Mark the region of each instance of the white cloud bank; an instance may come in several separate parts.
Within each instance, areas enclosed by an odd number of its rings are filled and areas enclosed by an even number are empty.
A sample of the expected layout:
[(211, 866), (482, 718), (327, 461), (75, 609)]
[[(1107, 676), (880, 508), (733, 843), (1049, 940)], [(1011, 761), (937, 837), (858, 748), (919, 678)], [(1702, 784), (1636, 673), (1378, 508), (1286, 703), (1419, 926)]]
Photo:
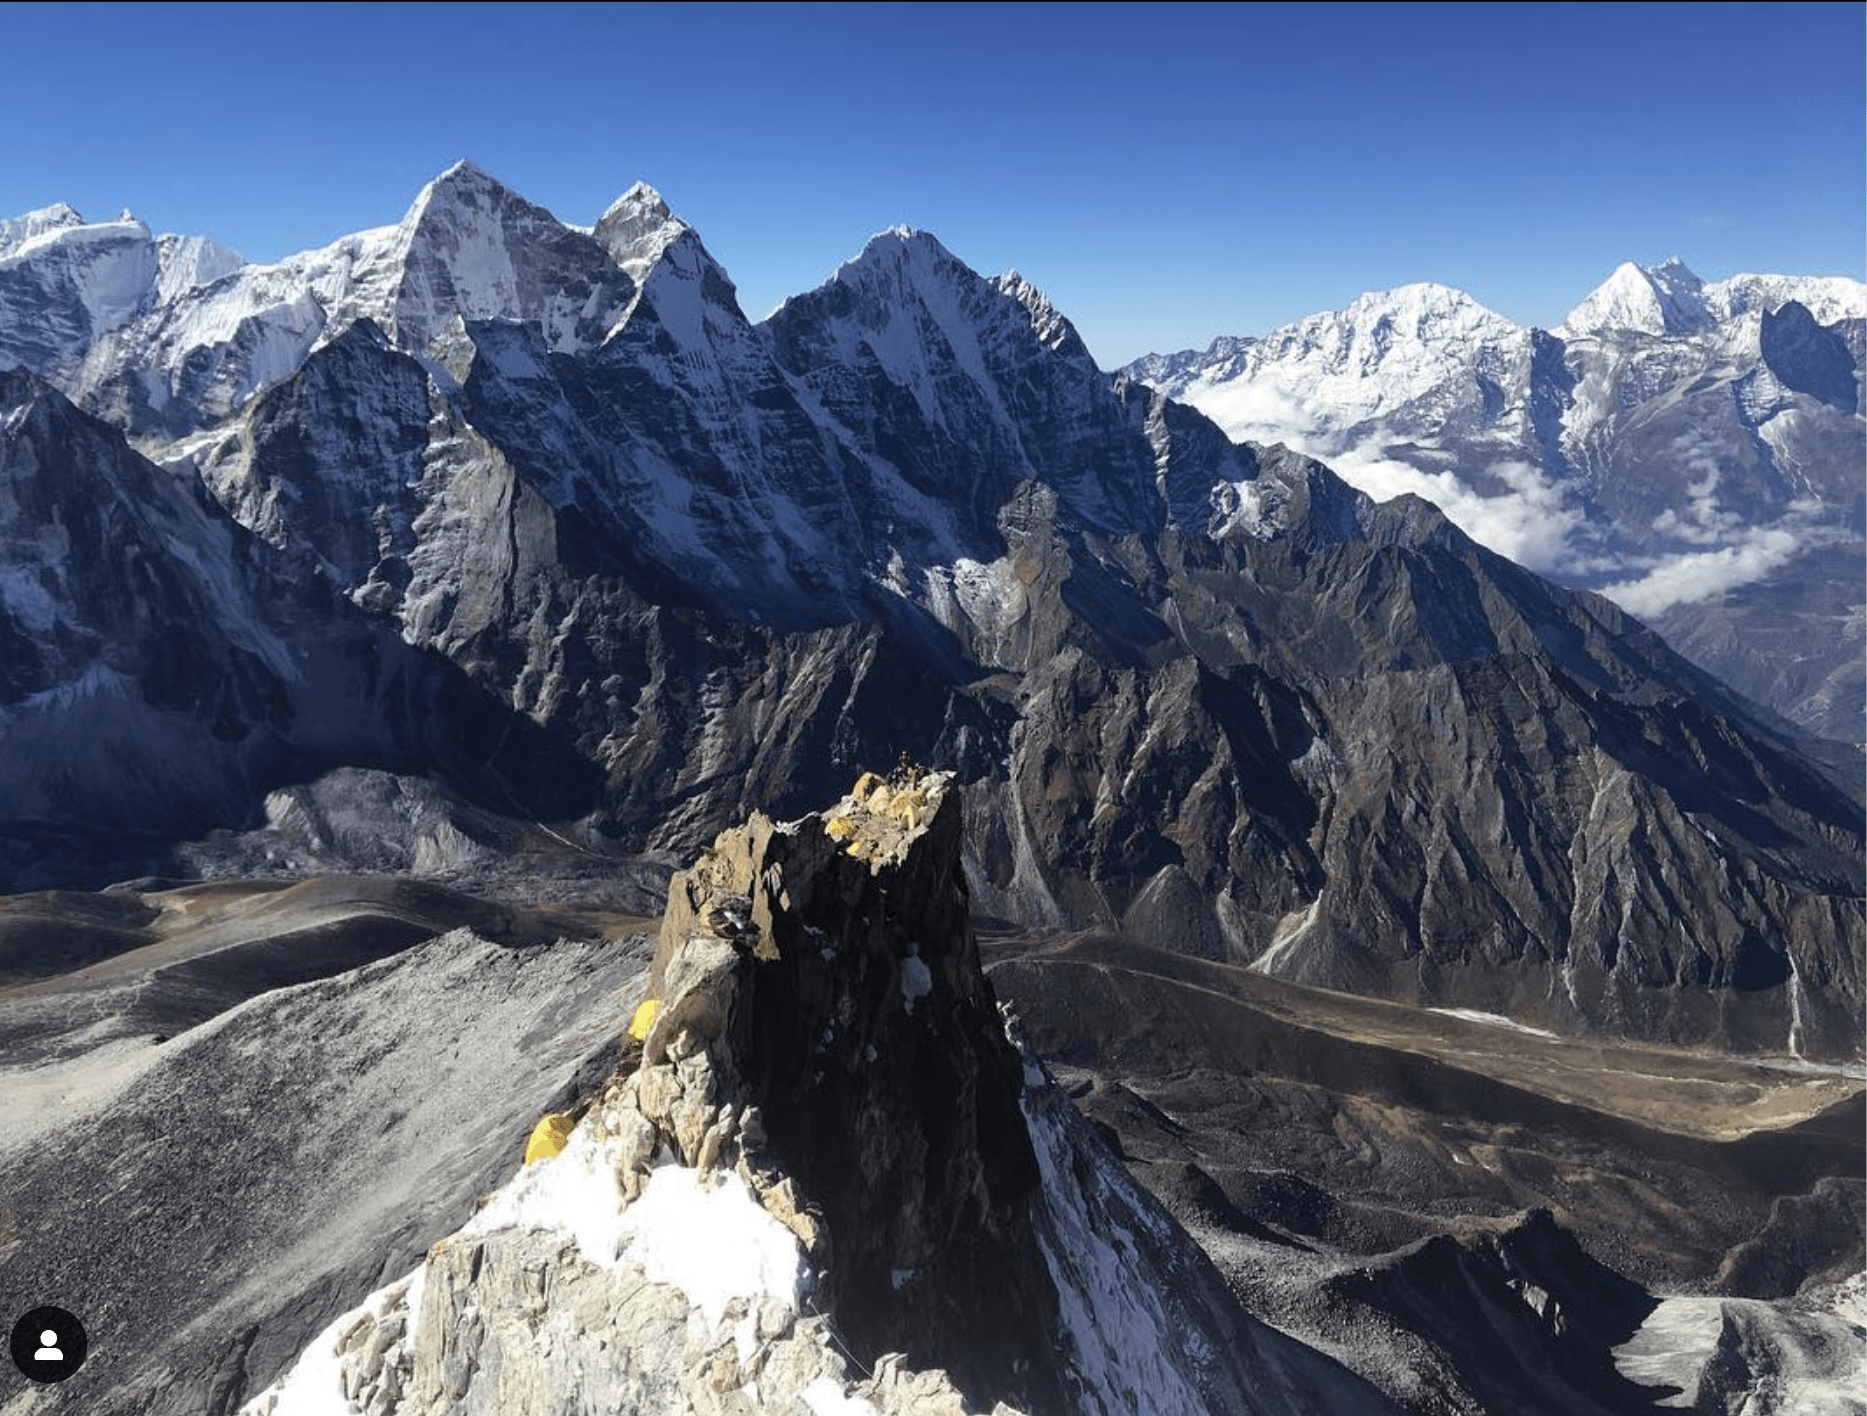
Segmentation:
[(1522, 461), (1499, 462), (1489, 469), (1507, 490), (1485, 494), (1451, 471), (1431, 471), (1351, 448), (1320, 456), (1346, 481), (1380, 502), (1409, 492), (1435, 504), (1454, 524), (1482, 545), (1530, 569), (1553, 574), (1572, 572), (1583, 564), (1571, 540), (1586, 520), (1565, 489), (1547, 479), (1534, 467)]
[(1798, 557), (1815, 542), (1804, 533), (1780, 525), (1751, 531), (1738, 543), (1711, 550), (1682, 552), (1662, 559), (1636, 578), (1604, 586), (1601, 592), (1628, 612), (1644, 619), (1679, 604), (1700, 602), (1714, 598), (1728, 590), (1765, 579)]

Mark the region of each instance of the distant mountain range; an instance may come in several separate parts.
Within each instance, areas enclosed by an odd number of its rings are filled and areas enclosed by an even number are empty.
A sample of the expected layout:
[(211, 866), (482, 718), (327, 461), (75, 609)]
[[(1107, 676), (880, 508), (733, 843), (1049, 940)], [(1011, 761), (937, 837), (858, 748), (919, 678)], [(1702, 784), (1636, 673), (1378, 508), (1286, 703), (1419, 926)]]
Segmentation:
[(1483, 543), (1570, 586), (1600, 590), (1662, 632), (1675, 647), (1746, 694), (1821, 734), (1856, 743), (1867, 737), (1867, 434), (1859, 376), (1867, 350), (1867, 285), (1849, 278), (1743, 274), (1708, 285), (1675, 259), (1647, 269), (1624, 263), (1552, 332), (1519, 326), (1453, 288), (1421, 284), (1361, 297), (1346, 310), (1316, 314), (1259, 338), (1220, 338), (1205, 350), (1144, 357), (1124, 372), (1202, 410), (1235, 437), (1288, 444), (1323, 460), (1376, 497), (1417, 491)]
[[(1300, 451), (1235, 442), (1198, 410), (1095, 363), (1066, 319), (1019, 276), (980, 277), (923, 232), (886, 231), (826, 283), (752, 325), (700, 238), (643, 186), (581, 230), (463, 164), (428, 184), (401, 222), (262, 267), (212, 245), (53, 209), (0, 226), (0, 794), (0, 869), (9, 888), (178, 872), (337, 869), (369, 851), (433, 874), (496, 868), (498, 830), (611, 855), (686, 855), (753, 808), (795, 814), (902, 751), (958, 773), (975, 910), (1032, 924), (1117, 924), (1141, 940), (1304, 982), (1591, 1032), (1822, 1057), (1851, 1056), (1860, 1040), (1862, 848), (1858, 758), (1751, 706), (1601, 597), (1559, 588), (1477, 544), (1418, 496), (1377, 504)], [(1517, 332), (1451, 292), (1417, 289), (1234, 351), (1242, 368), (1337, 369), (1344, 405), (1316, 427), (1356, 449), (1408, 445), (1456, 491), (1467, 450), (1495, 449), (1479, 488), (1525, 511), (1520, 546), (1627, 576), (1629, 545), (1664, 567), (1760, 528), (1839, 555), (1840, 456), (1861, 437), (1839, 361), (1859, 359), (1859, 320), (1673, 275), (1649, 280), (1657, 316), (1621, 278), (1583, 308), (1653, 329)], [(1704, 444), (1702, 467), (1649, 454)], [(1429, 333), (1461, 329), (1455, 356)]]

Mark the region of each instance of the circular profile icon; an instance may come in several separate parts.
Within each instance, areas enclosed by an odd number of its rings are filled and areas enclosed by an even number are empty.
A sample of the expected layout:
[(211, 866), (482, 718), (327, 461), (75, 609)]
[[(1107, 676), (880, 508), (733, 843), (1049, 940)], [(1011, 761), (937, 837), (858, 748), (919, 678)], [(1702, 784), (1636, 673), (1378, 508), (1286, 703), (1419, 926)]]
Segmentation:
[(13, 1326), (11, 1334), (11, 1356), (15, 1365), (27, 1378), (40, 1383), (57, 1383), (75, 1374), (86, 1358), (88, 1345), (85, 1328), (73, 1314), (57, 1306), (41, 1306), (20, 1317)]

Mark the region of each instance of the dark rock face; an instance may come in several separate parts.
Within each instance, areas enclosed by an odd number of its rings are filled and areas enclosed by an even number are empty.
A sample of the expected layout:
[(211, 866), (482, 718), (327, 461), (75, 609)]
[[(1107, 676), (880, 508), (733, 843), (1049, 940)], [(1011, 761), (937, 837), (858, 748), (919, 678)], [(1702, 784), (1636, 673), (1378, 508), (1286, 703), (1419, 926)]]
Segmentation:
[(286, 686), (292, 659), (264, 608), (269, 588), (251, 539), (202, 496), (198, 483), (174, 478), (132, 453), (116, 433), (80, 412), (27, 372), (0, 373), (0, 549), (9, 585), (4, 635), (14, 647), (4, 674), (5, 815), (15, 820), (56, 822), (102, 808), (104, 822), (126, 826), (129, 819), (197, 821), (234, 813), (256, 770), (292, 738), (297, 721)]
[[(1141, 948), (1102, 931), (1060, 936), (987, 935), (988, 975), (1091, 1123), (1116, 1135), (1128, 1167), (1200, 1241), (1247, 1308), (1342, 1361), (1406, 1409), (1426, 1414), (1649, 1410), (1635, 1387), (1694, 1389), (1713, 1348), (1720, 1304), (1791, 1346), (1833, 1340), (1840, 1318), (1813, 1320), (1823, 1289), (1859, 1268), (1863, 1115), (1859, 1080), (1662, 1047), (1596, 1043), (1523, 1032), (1497, 1018), (1452, 1016), (1299, 986), (1234, 967)], [(1761, 1409), (1795, 1410), (1790, 1393), (1849, 1372), (1858, 1341), (1824, 1361), (1799, 1354)], [(1673, 1301), (1713, 1313), (1698, 1347), (1679, 1341), (1680, 1322), (1654, 1308), (1660, 1295), (1682, 1291), (1721, 1296)]]
[(1633, 1336), (1658, 1303), (1640, 1288), (1587, 1256), (1547, 1213), (1538, 1210), (1513, 1227), (1462, 1242), (1449, 1237), (1434, 1238), (1382, 1268), (1345, 1277), (1336, 1284), (1342, 1296), (1389, 1311), (1448, 1354), (1468, 1387), (1491, 1410), (1521, 1412), (1525, 1416), (1575, 1416), (1642, 1410), (1668, 1390), (1638, 1387), (1614, 1368), (1613, 1349)]
[(1037, 1169), (1019, 1107), (1023, 1073), (980, 969), (961, 862), (959, 794), (938, 778), (894, 788), (871, 777), (872, 786), (822, 815), (782, 828), (756, 815), (748, 827), (721, 837), (693, 870), (674, 877), (650, 994), (665, 997), (672, 956), (695, 929), (732, 932), (741, 964), (720, 1052), (762, 1115), (769, 1154), (823, 1218), (819, 1306), (833, 1313), (856, 1358), (868, 1367), (885, 1351), (905, 1352), (912, 1366), (944, 1368), (981, 1406), (998, 1399), (1035, 1411), (1063, 1411), (1064, 1377), (1041, 1355), (1054, 1348), (1056, 1301), (1030, 1242)]
[[(387, 623), (332, 593), (327, 555), (342, 557), (343, 522), (329, 523), (324, 542), (280, 556), (227, 515), (193, 478), (154, 466), (30, 374), (0, 373), (0, 540), (9, 591), (0, 629), (17, 643), (2, 675), (0, 833), (13, 887), (178, 870), (171, 847), (208, 827), (256, 824), (266, 791), (339, 765), (413, 768), (505, 810), (581, 811), (594, 805), (592, 765), (496, 700), (438, 652), (405, 643)], [(294, 452), (310, 505), (328, 503), (329, 489), (303, 470), (308, 451), (298, 444)], [(282, 481), (268, 488), (269, 505), (299, 499)]]
[[(1203, 1212), (1226, 1213), (1180, 1175), (1192, 1163), (1220, 1182), (1233, 1208), (1295, 1241), (1359, 1254), (1382, 1253), (1473, 1215), (1498, 1218), (1547, 1207), (1595, 1253), (1658, 1292), (1685, 1286), (1756, 1298), (1779, 1297), (1811, 1281), (1833, 1281), (1857, 1241), (1863, 1118), (1859, 1081), (1649, 1046), (1611, 1045), (1524, 1032), (1492, 1017), (1461, 1018), (1327, 992), (1090, 933), (1050, 948), (994, 944), (993, 984), (1021, 1014), (1032, 1041), (1071, 1075), (1099, 1079), (1078, 1106), (1114, 1129), (1148, 1183)], [(1225, 1232), (1266, 1237), (1228, 1220)]]
[(1792, 300), (1763, 317), (1760, 328), (1760, 353), (1765, 364), (1786, 387), (1809, 395), (1847, 414), (1859, 411), (1858, 366), (1846, 339), (1837, 330), (1819, 325), (1806, 307)]
[[(1861, 992), (1846, 939), (1857, 905), (1810, 882), (1851, 878), (1858, 806), (1786, 741), (1771, 747), (1736, 726), (1739, 706), (1708, 710), (1659, 686), (1694, 682), (1690, 669), (1604, 602), (1569, 597), (1473, 546), (1426, 508), (1395, 505), (1371, 516), (1370, 533), (1309, 554), (1281, 540), (1208, 543), (1164, 538), (1137, 578), (1135, 599), (1174, 607), (1174, 639), (1126, 643), (1109, 617), (1056, 618), (1088, 642), (1026, 665), (1007, 788), (981, 788), (976, 888), (988, 912), (1012, 919), (1119, 923), (1140, 940), (1231, 960), (1298, 981), (1432, 1004), (1452, 1001), (1558, 1027), (1654, 1037), (1722, 1037), (1744, 1048), (1790, 1047), (1791, 998), (1822, 995), (1792, 1044), (1846, 1054)], [(1779, 861), (1754, 879), (1721, 863), (1736, 838), (1772, 843), (1750, 859)], [(1786, 941), (1828, 939), (1811, 953)]]
[[(950, 775), (906, 772), (885, 781), (870, 774), (829, 810), (780, 827), (761, 817), (720, 837), (696, 866), (674, 878), (649, 994), (668, 998), (645, 1042), (639, 1096), (662, 1095), (656, 1069), (707, 1033), (713, 1085), (704, 1095), (726, 1121), (683, 1135), (695, 1083), (685, 1072), (686, 1100), (672, 1107), (675, 1150), (690, 1163), (727, 1162), (736, 1136), (769, 1210), (805, 1209), (797, 1227), (818, 1270), (815, 1301), (860, 1365), (878, 1366), (892, 1350), (917, 1369), (941, 1369), (980, 1411), (1000, 1400), (1036, 1413), (1224, 1412), (1385, 1412), (1380, 1396), (1336, 1364), (1269, 1330), (1240, 1310), (1208, 1261), (1091, 1133), (1030, 1055), (1012, 1047), (980, 965), (961, 857), (960, 796)], [(710, 938), (731, 938), (734, 978), (702, 1009), (682, 989)]]
[(1838, 1283), (1852, 1276), (1867, 1236), (1867, 1181), (1850, 1176), (1824, 1175), (1807, 1192), (1782, 1195), (1773, 1203), (1769, 1219), (1756, 1235), (1730, 1251), (1716, 1278), (1724, 1291), (1765, 1299), (1793, 1297), (1813, 1276)]

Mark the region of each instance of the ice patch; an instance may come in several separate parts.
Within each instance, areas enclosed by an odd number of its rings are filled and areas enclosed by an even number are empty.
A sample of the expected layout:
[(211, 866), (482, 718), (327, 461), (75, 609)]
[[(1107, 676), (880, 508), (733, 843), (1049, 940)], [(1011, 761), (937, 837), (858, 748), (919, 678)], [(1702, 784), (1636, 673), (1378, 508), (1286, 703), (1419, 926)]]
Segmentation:
[(738, 1174), (723, 1171), (706, 1178), (685, 1167), (663, 1166), (652, 1174), (641, 1194), (622, 1216), (623, 1259), (640, 1265), (652, 1281), (678, 1286), (703, 1313), (710, 1327), (718, 1325), (728, 1305), (737, 1299), (755, 1305), (774, 1300), (795, 1313), (809, 1287), (811, 1274), (795, 1236), (763, 1208)]
[(1829, 1306), (1834, 1313), (1857, 1328), (1867, 1329), (1867, 1271), (1846, 1279), (1836, 1287), (1829, 1301)]
[(1699, 1410), (1699, 1389), (1706, 1365), (1717, 1350), (1727, 1315), (1753, 1328), (1768, 1353), (1743, 1410), (1768, 1411), (1773, 1416), (1858, 1416), (1867, 1410), (1860, 1397), (1867, 1388), (1867, 1340), (1862, 1339), (1857, 1299), (1863, 1280), (1855, 1279), (1836, 1293), (1831, 1313), (1814, 1313), (1750, 1300), (1684, 1297), (1663, 1300), (1632, 1338), (1612, 1352), (1617, 1370), (1631, 1382), (1676, 1387), (1678, 1392), (1655, 1403), (1662, 1408)]
[(879, 1416), (878, 1409), (866, 1399), (845, 1394), (842, 1384), (831, 1377), (820, 1377), (814, 1380), (799, 1393), (799, 1398), (814, 1416)]
[(0, 603), (12, 617), (32, 632), (43, 632), (50, 629), (59, 621), (58, 603), (43, 585), (42, 572), (32, 566), (16, 565), (0, 565)]
[(773, 1299), (795, 1312), (809, 1283), (810, 1272), (794, 1235), (761, 1207), (743, 1180), (731, 1172), (706, 1176), (672, 1164), (653, 1171), (637, 1200), (626, 1206), (616, 1176), (621, 1157), (614, 1139), (597, 1140), (590, 1129), (579, 1126), (558, 1156), (526, 1165), (461, 1231), (464, 1236), (517, 1227), (562, 1231), (571, 1237), (585, 1260), (613, 1270), (627, 1263), (640, 1266), (651, 1281), (679, 1286), (715, 1327), (735, 1298), (757, 1304)]
[(529, 1228), (562, 1231), (571, 1237), (582, 1257), (596, 1265), (614, 1269), (625, 1237), (622, 1194), (616, 1178), (620, 1157), (615, 1141), (599, 1141), (590, 1128), (579, 1126), (558, 1156), (525, 1165), (460, 1231), (463, 1237), (508, 1228)]
[(339, 1340), (365, 1316), (381, 1320), (392, 1308), (403, 1307), (408, 1315), (405, 1331), (396, 1346), (411, 1355), (417, 1335), (425, 1278), (425, 1264), (408, 1275), (376, 1291), (355, 1308), (344, 1313), (319, 1334), (277, 1382), (241, 1407), (237, 1416), (351, 1416), (360, 1409), (345, 1396), (343, 1360), (338, 1351)]
[(1003, 665), (1018, 656), (1007, 648), (1012, 646), (1012, 631), (1029, 617), (1029, 598), (1025, 585), (1016, 574), (1008, 557), (986, 563), (958, 556), (948, 565), (929, 565), (924, 572), (927, 608), (945, 627), (963, 633), (970, 630), (975, 655), (984, 664)]
[(75, 680), (29, 695), (10, 710), (15, 714), (38, 713), (52, 715), (68, 714), (85, 701), (110, 697), (133, 699), (137, 696), (136, 685), (124, 675), (102, 663), (93, 663)]
[(926, 964), (915, 954), (902, 961), (900, 986), (904, 1007), (911, 1015), (918, 1000), (929, 995), (933, 986), (932, 975)]
[(1060, 1319), (1084, 1386), (1081, 1410), (1103, 1416), (1171, 1416), (1208, 1409), (1207, 1404), (1167, 1354), (1176, 1350), (1192, 1355), (1163, 1310), (1159, 1295), (1134, 1277), (1138, 1247), (1133, 1234), (1112, 1219), (1105, 1196), (1121, 1192), (1126, 1175), (1084, 1174), (1064, 1129), (1040, 1096), (1027, 1091), (1020, 1099), (1043, 1181), (1039, 1194), (1045, 1221), (1035, 1225), (1039, 1247), (1058, 1294)]
[(1255, 481), (1229, 482), (1230, 496), (1223, 495), (1223, 487), (1214, 490), (1217, 523), (1209, 533), (1217, 540), (1240, 533), (1256, 538), (1264, 538), (1278, 530), (1275, 523), (1267, 520), (1261, 488)]

